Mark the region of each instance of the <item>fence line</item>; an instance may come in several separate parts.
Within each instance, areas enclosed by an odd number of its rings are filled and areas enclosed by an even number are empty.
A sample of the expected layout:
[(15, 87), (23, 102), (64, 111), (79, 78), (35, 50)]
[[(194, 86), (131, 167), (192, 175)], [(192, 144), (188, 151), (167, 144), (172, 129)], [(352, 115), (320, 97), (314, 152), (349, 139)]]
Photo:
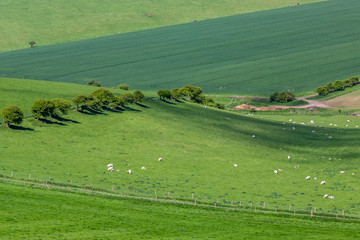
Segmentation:
[(314, 218), (333, 219), (345, 221), (353, 221), (360, 222), (360, 217), (346, 216), (345, 217), (343, 209), (340, 217), (338, 213), (334, 214), (316, 214), (316, 208), (310, 211), (303, 210), (305, 211), (297, 210), (291, 211), (291, 204), (289, 208), (289, 211), (276, 208), (274, 210), (265, 208), (265, 201), (263, 204), (264, 208), (253, 206), (252, 201), (250, 206), (244, 206), (241, 201), (239, 205), (235, 205), (232, 201), (230, 205), (222, 204), (218, 205), (218, 199), (215, 203), (201, 202), (193, 199), (173, 198), (167, 197), (166, 194), (163, 198), (159, 198), (155, 190), (155, 198), (151, 197), (130, 195), (125, 195), (122, 193), (114, 193), (114, 191), (107, 191), (103, 189), (97, 189), (91, 186), (81, 186), (45, 181), (41, 181), (26, 179), (17, 179), (0, 174), (2, 182), (14, 184), (49, 189), (56, 189), (61, 191), (95, 195), (112, 197), (130, 199), (134, 199), (164, 203), (168, 203), (180, 205), (188, 205), (206, 208), (212, 208), (218, 210), (241, 212), (248, 212), (268, 214), (282, 215)]

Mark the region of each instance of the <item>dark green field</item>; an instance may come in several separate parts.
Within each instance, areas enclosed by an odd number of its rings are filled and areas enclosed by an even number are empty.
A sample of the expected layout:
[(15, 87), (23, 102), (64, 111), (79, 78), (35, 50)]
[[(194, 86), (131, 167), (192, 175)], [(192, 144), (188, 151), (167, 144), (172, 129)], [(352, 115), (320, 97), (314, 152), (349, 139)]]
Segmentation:
[(280, 9), (246, 14), (156, 29), (81, 41), (77, 42), (30, 49), (0, 54), (0, 76), (49, 80), (84, 84), (91, 79), (100, 81), (106, 86), (114, 86), (122, 82), (128, 83), (131, 87), (146, 90), (180, 87), (186, 84), (199, 85), (207, 92), (266, 95), (275, 91), (288, 90), (299, 92), (313, 90), (318, 86), (337, 79), (343, 79), (359, 73), (358, 64), (360, 57), (355, 50), (360, 48), (360, 29), (356, 26), (360, 19), (360, 2), (356, 0), (340, 1), (341, 0), (330, 1)]

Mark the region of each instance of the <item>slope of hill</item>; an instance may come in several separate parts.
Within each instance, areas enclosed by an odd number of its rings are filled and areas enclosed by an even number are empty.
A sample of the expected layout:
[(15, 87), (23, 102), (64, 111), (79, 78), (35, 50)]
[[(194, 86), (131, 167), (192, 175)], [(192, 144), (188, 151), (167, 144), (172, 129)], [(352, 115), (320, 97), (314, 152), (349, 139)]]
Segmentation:
[(114, 86), (121, 82), (128, 82), (132, 87), (147, 90), (180, 87), (186, 84), (195, 84), (201, 86), (207, 92), (246, 94), (269, 94), (275, 91), (290, 90), (297, 92), (308, 91), (335, 79), (342, 79), (359, 73), (358, 64), (360, 56), (354, 53), (354, 49), (360, 48), (360, 29), (356, 25), (359, 19), (360, 2), (356, 0), (341, 1), (335, 0), (325, 2), (247, 14), (138, 32), (69, 43), (0, 54), (0, 76), (39, 79), (77, 83), (84, 83), (91, 79), (98, 80), (107, 86)]
[[(287, 209), (291, 203), (293, 210), (308, 210), (317, 207), (319, 213), (334, 213), (344, 210), (347, 215), (360, 215), (358, 183), (360, 174), (357, 143), (359, 139), (359, 119), (340, 115), (329, 117), (318, 115), (257, 115), (251, 117), (209, 108), (205, 109), (201, 105), (177, 102), (166, 103), (154, 98), (147, 98), (143, 106), (133, 105), (125, 111), (117, 112), (106, 111), (101, 114), (91, 115), (72, 112), (61, 121), (53, 119), (42, 123), (30, 118), (22, 124), (24, 131), (0, 127), (0, 173), (17, 178), (28, 178), (31, 174), (31, 179), (46, 180), (50, 179), (60, 183), (90, 186), (130, 194), (134, 191), (143, 196), (154, 196), (154, 190), (160, 196), (166, 196), (169, 191), (172, 198), (191, 198), (192, 194), (198, 200), (243, 203), (244, 205), (263, 206), (264, 202), (269, 209)], [(30, 106), (33, 100), (33, 95), (24, 95), (21, 101), (14, 99), (20, 107)], [(17, 80), (40, 90), (41, 81)], [(48, 82), (44, 92), (51, 92), (51, 89), (61, 89), (60, 84)], [(111, 162), (118, 171), (108, 172), (106, 166)], [(324, 194), (334, 195), (335, 199), (323, 199)], [(79, 86), (85, 93), (90, 88), (86, 86)], [(125, 172), (129, 169), (133, 170), (131, 176)], [(274, 174), (275, 169), (283, 169), (278, 174)], [(2, 91), (3, 97), (7, 97), (7, 91)], [(324, 179), (328, 184), (319, 185)], [(311, 176), (311, 180), (305, 180), (305, 176)], [(8, 95), (8, 105), (12, 96)], [(164, 159), (160, 162), (156, 161), (160, 157)], [(337, 123), (337, 127), (328, 125)], [(316, 123), (311, 125), (310, 119)]]
[(45, 45), (115, 34), (189, 22), (195, 19), (200, 20), (232, 15), (248, 12), (291, 6), (295, 6), (298, 2), (302, 4), (321, 1), (322, 0), (274, 0), (270, 1), (256, 0), (224, 0), (220, 2), (216, 0), (185, 0), (179, 1), (159, 0), (153, 1), (143, 0), (131, 1), (127, 0), (117, 1), (98, 0), (94, 1), (81, 0), (63, 1), (52, 1), (34, 0), (30, 2), (25, 0), (16, 1), (0, 1), (0, 8), (1, 36), (0, 43), (0, 51), (8, 51), (16, 49), (29, 47), (28, 42), (34, 40), (40, 45)]
[(240, 239), (244, 238), (265, 239), (298, 239), (302, 238), (317, 239), (356, 239), (360, 237), (358, 229), (360, 223), (303, 218), (299, 218), (249, 213), (228, 212), (219, 210), (207, 209), (197, 207), (166, 204), (160, 204), (143, 201), (119, 199), (62, 192), (12, 185), (0, 183), (0, 208), (1, 212), (0, 225), (1, 239), (47, 239), (51, 238), (72, 239), (167, 239), (171, 238), (182, 239), (207, 239), (211, 238), (222, 239)]

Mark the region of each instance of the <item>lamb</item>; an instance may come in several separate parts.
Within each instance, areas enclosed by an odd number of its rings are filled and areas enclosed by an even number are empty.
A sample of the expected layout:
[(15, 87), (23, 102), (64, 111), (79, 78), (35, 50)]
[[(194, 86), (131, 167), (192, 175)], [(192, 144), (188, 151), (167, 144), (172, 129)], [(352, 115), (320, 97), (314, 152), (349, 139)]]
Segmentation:
[(252, 135), (253, 138), (255, 138), (255, 135)]
[(143, 167), (140, 169), (145, 170), (146, 170), (146, 167)]
[(309, 180), (310, 178), (310, 176), (308, 176), (304, 179)]
[(113, 167), (108, 167), (107, 171), (114, 171)]
[(277, 174), (279, 172), (276, 170), (274, 170), (274, 173)]
[(106, 166), (108, 167), (113, 167), (113, 163), (112, 165), (111, 163)]
[(327, 198), (328, 198), (328, 194), (326, 194), (322, 197)]
[(334, 196), (329, 196), (329, 199), (334, 199)]
[(128, 171), (125, 171), (129, 174), (133, 173), (132, 172), (130, 168)]
[(291, 159), (291, 156), (288, 156), (288, 159)]
[(323, 185), (327, 183), (325, 181), (320, 181), (322, 182), (319, 184)]
[(344, 171), (340, 171), (340, 173), (344, 173)]
[(159, 158), (158, 161), (162, 161), (163, 159), (164, 158)]
[(234, 164), (234, 167), (238, 167), (238, 165), (236, 164)]

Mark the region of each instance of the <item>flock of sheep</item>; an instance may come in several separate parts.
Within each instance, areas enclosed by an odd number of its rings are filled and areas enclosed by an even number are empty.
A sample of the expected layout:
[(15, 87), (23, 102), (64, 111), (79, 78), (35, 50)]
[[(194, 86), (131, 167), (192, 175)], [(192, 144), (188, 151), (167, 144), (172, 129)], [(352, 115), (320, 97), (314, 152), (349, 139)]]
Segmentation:
[[(111, 163), (107, 165), (107, 171), (113, 172), (114, 170), (113, 164)], [(126, 171), (126, 173), (131, 174), (132, 174), (132, 170), (130, 169)], [(158, 157), (158, 160), (159, 162), (163, 160), (164, 159), (160, 157), (159, 159)], [(142, 166), (141, 168), (142, 170), (146, 170), (146, 167)], [(118, 170), (117, 168), (116, 172), (120, 172), (119, 168)]]

